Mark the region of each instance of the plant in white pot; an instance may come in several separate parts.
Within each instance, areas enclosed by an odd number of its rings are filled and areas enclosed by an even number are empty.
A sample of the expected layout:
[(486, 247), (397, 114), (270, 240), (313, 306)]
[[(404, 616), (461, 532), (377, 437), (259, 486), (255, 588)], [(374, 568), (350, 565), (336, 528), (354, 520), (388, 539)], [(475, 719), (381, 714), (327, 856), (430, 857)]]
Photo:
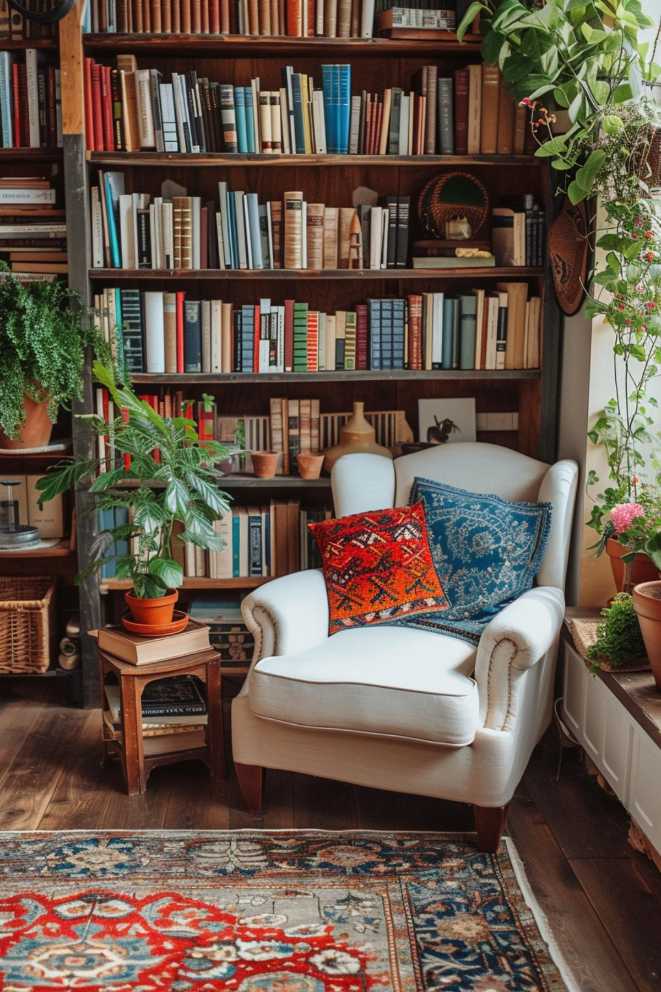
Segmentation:
[(103, 355), (104, 347), (100, 336), (91, 324), (76, 295), (68, 290), (62, 280), (22, 282), (10, 273), (5, 265), (0, 264), (0, 449), (19, 449), (45, 446), (49, 443), (53, 424), (61, 407), (69, 407), (73, 401), (81, 397), (86, 348), (91, 345), (97, 354)]
[(98, 383), (106, 389), (121, 415), (111, 421), (91, 414), (84, 417), (96, 433), (107, 438), (107, 449), (114, 451), (118, 464), (107, 467), (96, 460), (76, 459), (63, 461), (48, 472), (38, 483), (42, 503), (92, 477), (90, 489), (99, 510), (121, 509), (126, 522), (100, 532), (93, 545), (87, 571), (96, 571), (113, 561), (117, 577), (131, 580), (132, 590), (124, 597), (135, 620), (152, 627), (171, 623), (184, 572), (174, 553), (175, 542), (189, 542), (206, 550), (220, 550), (222, 543), (213, 526), (227, 511), (230, 497), (217, 487), (219, 473), (216, 464), (228, 458), (229, 448), (208, 439), (200, 441), (195, 422), (187, 417), (162, 418), (149, 404), (139, 399), (130, 387), (118, 384), (111, 369), (95, 362), (93, 372)]

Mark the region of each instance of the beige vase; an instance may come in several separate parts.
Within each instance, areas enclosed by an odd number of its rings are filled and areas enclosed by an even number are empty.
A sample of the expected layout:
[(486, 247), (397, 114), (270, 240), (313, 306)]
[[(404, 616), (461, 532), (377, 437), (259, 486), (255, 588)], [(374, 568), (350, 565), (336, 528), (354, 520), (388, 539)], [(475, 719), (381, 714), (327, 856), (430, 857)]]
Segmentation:
[(375, 431), (365, 417), (364, 412), (364, 402), (358, 401), (353, 403), (353, 411), (351, 417), (342, 429), (340, 435), (341, 439), (339, 444), (327, 450), (324, 461), (324, 469), (329, 472), (337, 460), (343, 455), (353, 453), (371, 453), (392, 459), (392, 453), (386, 448), (377, 444), (375, 440)]

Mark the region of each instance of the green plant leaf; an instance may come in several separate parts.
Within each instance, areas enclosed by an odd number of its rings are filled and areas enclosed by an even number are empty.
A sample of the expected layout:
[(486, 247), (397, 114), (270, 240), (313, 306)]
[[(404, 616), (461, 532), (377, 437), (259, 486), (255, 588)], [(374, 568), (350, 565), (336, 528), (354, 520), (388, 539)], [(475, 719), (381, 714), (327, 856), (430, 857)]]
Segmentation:
[(576, 204), (580, 202), (586, 198), (588, 194), (574, 179), (568, 187), (567, 194), (571, 203)]
[(172, 559), (159, 557), (154, 557), (149, 562), (148, 566), (150, 575), (159, 579), (164, 586), (169, 589), (173, 589), (177, 588), (183, 584), (183, 570), (180, 564), (176, 561)]
[(186, 486), (179, 479), (172, 479), (169, 483), (165, 491), (164, 500), (166, 508), (173, 514), (186, 514), (190, 500), (190, 494)]
[(463, 42), (465, 36), (471, 28), (474, 20), (481, 10), (489, 10), (483, 3), (474, 0), (468, 7), (464, 16), (461, 20), (457, 28), (457, 37), (460, 42)]
[(566, 144), (564, 136), (560, 135), (552, 138), (548, 141), (538, 147), (535, 152), (535, 156), (541, 158), (552, 157), (563, 154)]

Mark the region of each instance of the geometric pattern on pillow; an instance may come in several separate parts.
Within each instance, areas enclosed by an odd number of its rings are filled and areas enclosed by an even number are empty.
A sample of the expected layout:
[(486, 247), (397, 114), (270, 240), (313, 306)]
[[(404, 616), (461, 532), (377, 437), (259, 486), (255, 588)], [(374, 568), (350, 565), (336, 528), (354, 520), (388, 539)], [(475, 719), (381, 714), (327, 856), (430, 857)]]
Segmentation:
[(344, 629), (373, 624), (384, 624), (423, 613), (431, 615), (446, 609), (448, 602), (433, 563), (423, 504), (384, 509), (308, 524), (320, 552), (329, 601), (329, 634)]

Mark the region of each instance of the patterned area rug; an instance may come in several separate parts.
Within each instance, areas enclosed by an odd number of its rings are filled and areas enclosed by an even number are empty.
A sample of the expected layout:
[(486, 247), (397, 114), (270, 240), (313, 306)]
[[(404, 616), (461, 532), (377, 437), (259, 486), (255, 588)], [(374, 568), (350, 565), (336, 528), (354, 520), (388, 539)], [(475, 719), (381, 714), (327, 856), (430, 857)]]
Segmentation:
[(470, 837), (462, 834), (288, 831), (270, 831), (9, 833), (0, 835), (0, 989), (4, 992), (51, 992), (55, 989), (124, 992), (406, 992), (564, 992), (566, 987), (524, 897), (513, 851), (503, 846), (497, 857), (477, 853)]

